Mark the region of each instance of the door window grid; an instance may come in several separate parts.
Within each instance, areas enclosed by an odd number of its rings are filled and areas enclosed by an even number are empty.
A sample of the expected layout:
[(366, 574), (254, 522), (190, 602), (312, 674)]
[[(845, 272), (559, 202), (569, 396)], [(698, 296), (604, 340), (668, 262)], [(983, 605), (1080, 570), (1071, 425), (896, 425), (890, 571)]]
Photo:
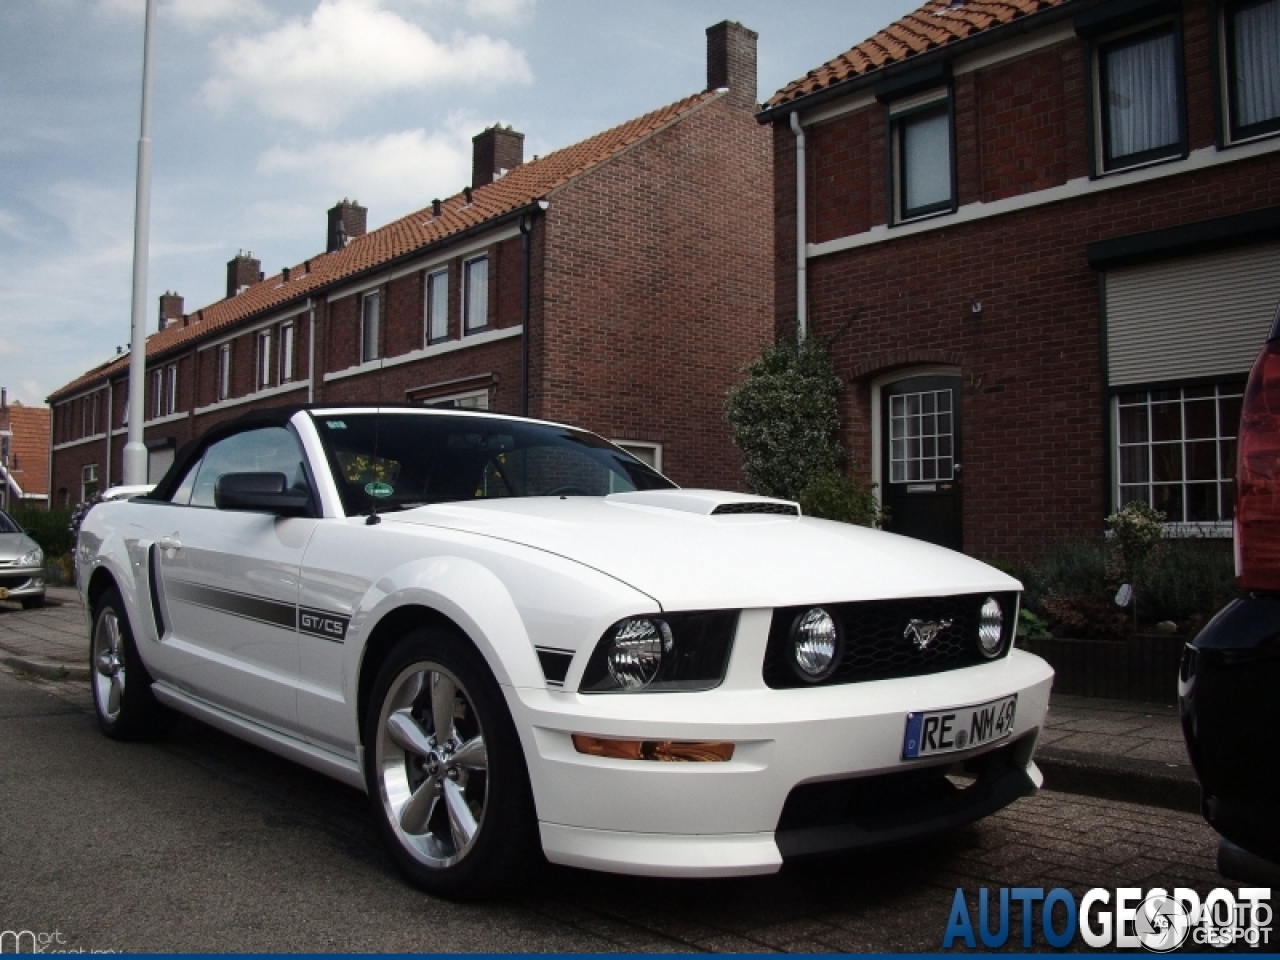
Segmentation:
[(1225, 384), (1120, 394), (1116, 400), (1118, 465), (1117, 508), (1131, 501), (1144, 502), (1166, 514), (1166, 523), (1208, 523), (1228, 521), (1233, 517), (1236, 444), (1243, 384)]
[(952, 396), (950, 389), (890, 396), (890, 481), (895, 483), (946, 481), (954, 479)]

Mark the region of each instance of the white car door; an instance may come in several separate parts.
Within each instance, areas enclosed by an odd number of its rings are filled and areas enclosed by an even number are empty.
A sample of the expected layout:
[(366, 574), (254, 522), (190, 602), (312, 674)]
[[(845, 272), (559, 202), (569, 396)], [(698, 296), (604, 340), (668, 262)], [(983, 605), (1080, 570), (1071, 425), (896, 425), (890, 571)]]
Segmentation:
[(292, 731), (296, 729), (299, 661), (297, 625), (299, 574), (303, 554), (318, 522), (315, 518), (216, 508), (214, 491), (219, 477), (231, 473), (285, 473), (287, 484), (307, 484), (301, 447), (290, 429), (273, 426), (242, 431), (212, 444), (198, 463), (192, 466), (168, 505), (157, 505), (153, 528), (157, 535), (158, 577), (165, 627), (163, 640), (173, 681), (198, 696), (252, 719)]

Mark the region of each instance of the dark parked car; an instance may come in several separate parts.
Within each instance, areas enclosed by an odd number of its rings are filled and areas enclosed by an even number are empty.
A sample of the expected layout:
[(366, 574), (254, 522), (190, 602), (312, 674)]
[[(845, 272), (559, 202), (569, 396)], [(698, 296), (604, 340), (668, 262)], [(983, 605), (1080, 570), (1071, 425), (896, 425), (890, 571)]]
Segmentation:
[(1280, 695), (1280, 315), (1278, 311), (1269, 339), (1253, 366), (1245, 393), (1239, 434), (1234, 525), (1237, 584), (1242, 594), (1220, 611), (1184, 651), (1179, 686), (1182, 725), (1190, 756), (1202, 788), (1202, 814), (1222, 836), (1218, 860), (1220, 873), (1237, 881), (1280, 885), (1280, 725), (1277, 721), (1277, 699)]

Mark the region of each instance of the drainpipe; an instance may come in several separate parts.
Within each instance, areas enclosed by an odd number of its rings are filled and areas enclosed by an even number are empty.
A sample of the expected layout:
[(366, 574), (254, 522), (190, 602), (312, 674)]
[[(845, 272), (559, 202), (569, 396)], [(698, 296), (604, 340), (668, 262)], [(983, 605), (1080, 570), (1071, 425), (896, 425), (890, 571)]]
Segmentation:
[(113, 401), (113, 388), (112, 381), (107, 379), (107, 393), (105, 418), (106, 424), (106, 448), (103, 490), (108, 490), (111, 486), (112, 431)]
[(797, 341), (802, 344), (805, 339), (807, 331), (807, 289), (806, 208), (806, 153), (805, 136), (801, 126), (798, 111), (790, 113), (790, 125), (796, 139), (796, 213), (797, 233), (796, 237), (797, 251)]
[(522, 214), (518, 220), (522, 243), (522, 307), (521, 360), (521, 415), (527, 417), (529, 413), (529, 376), (530, 354), (529, 344), (530, 304), (531, 222), (528, 214)]
[(314, 403), (315, 371), (314, 361), (315, 353), (315, 340), (316, 320), (314, 303), (312, 297), (307, 297), (307, 308), (309, 316), (308, 355), (308, 386), (307, 403)]

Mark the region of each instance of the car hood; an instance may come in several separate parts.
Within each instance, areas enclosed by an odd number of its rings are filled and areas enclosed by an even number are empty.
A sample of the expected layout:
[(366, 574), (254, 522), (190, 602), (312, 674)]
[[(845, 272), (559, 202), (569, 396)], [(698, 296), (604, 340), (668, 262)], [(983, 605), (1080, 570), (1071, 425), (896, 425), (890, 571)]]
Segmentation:
[(0, 535), (0, 562), (6, 562), (11, 561), (37, 548), (38, 544), (24, 533), (8, 533)]
[(612, 576), (653, 597), (666, 610), (788, 606), (793, 604), (954, 594), (1022, 589), (1018, 581), (968, 556), (920, 541), (858, 526), (806, 517), (752, 513), (714, 515), (726, 503), (795, 505), (715, 491), (673, 490), (607, 496), (496, 500), (432, 505), (384, 517), (392, 523), (442, 527), (505, 540), (566, 557)]

